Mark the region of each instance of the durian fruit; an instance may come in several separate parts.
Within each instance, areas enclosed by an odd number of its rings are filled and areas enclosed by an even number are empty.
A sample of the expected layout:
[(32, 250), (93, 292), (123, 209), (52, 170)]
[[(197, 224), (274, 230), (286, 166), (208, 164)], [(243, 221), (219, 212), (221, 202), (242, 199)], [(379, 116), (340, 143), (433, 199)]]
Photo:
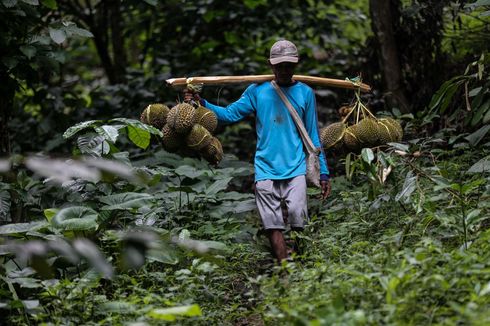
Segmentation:
[(191, 149), (196, 149), (198, 150), (207, 147), (211, 142), (213, 137), (212, 136), (210, 132), (203, 126), (199, 124), (195, 124), (186, 138), (186, 142), (187, 146)]
[(218, 122), (216, 114), (212, 111), (202, 106), (199, 106), (196, 111), (196, 123), (201, 125), (207, 129), (210, 133), (213, 133), (216, 129)]
[(143, 111), (140, 117), (140, 121), (143, 123), (148, 124), (158, 129), (162, 129), (166, 122), (167, 116), (170, 110), (166, 105), (159, 103), (155, 103), (147, 106)]
[(403, 137), (403, 129), (398, 121), (392, 118), (383, 118), (378, 120), (380, 121), (387, 125), (390, 130), (391, 134), (394, 135), (393, 139), (390, 141), (396, 142), (401, 141)]
[(358, 130), (357, 132), (358, 125), (353, 125), (346, 128), (346, 129), (342, 140), (346, 147), (348, 149), (355, 152), (359, 150), (361, 147), (361, 143), (357, 137)]
[(180, 103), (175, 106), (171, 108), (168, 114), (167, 119), (167, 124), (179, 134), (187, 134), (192, 128), (195, 123), (196, 114), (196, 110), (191, 104), (185, 103)]
[(207, 146), (200, 151), (201, 155), (205, 159), (210, 163), (216, 165), (222, 160), (223, 156), (223, 149), (220, 141), (216, 137), (212, 137), (211, 141), (208, 146)]
[(381, 119), (377, 121), (378, 125), (378, 141), (380, 145), (386, 144), (393, 141), (396, 137), (394, 133), (392, 132), (391, 128), (386, 121), (381, 121)]
[(162, 145), (165, 150), (169, 152), (175, 152), (179, 150), (184, 144), (184, 139), (186, 138), (180, 134), (179, 134), (172, 128), (167, 124), (162, 128), (163, 137), (162, 138)]
[(320, 130), (320, 136), (322, 144), (325, 149), (328, 149), (335, 145), (340, 141), (341, 141), (344, 135), (346, 129), (346, 125), (342, 122), (336, 122)]
[(378, 133), (378, 125), (376, 120), (372, 118), (365, 118), (357, 123), (356, 134), (357, 139), (364, 145), (369, 146), (376, 146), (379, 138)]

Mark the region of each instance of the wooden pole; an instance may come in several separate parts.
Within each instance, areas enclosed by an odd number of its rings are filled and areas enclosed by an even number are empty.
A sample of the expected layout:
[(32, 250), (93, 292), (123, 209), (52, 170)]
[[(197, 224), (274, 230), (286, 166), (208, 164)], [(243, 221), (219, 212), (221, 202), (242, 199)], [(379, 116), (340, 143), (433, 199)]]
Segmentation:
[[(245, 83), (260, 83), (272, 80), (275, 75), (246, 75), (242, 76), (209, 76), (201, 77), (179, 78), (166, 79), (167, 84), (174, 87), (185, 86), (188, 84), (196, 84), (217, 85), (222, 84)], [(293, 75), (293, 79), (310, 85), (354, 89), (360, 88), (361, 91), (368, 92), (371, 90), (370, 86), (364, 83), (357, 83), (347, 80), (336, 79), (302, 75)]]

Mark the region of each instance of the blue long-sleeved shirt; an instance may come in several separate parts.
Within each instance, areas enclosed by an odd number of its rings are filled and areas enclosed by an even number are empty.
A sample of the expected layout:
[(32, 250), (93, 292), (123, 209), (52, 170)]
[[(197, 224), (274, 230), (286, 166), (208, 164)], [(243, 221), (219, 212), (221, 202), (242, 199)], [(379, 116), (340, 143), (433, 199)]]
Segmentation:
[[(261, 84), (253, 84), (249, 86), (238, 100), (226, 107), (217, 106), (203, 99), (204, 106), (216, 113), (219, 124), (227, 124), (236, 122), (253, 113), (256, 115), (257, 146), (254, 165), (256, 181), (270, 179), (274, 180), (287, 179), (306, 174), (306, 158), (302, 141), (294, 121), (285, 105), (269, 81)], [(315, 147), (321, 148), (318, 129), (315, 96), (313, 90), (305, 84), (300, 82), (295, 82), (294, 84), (281, 88), (301, 118), (310, 137)], [(320, 155), (320, 171), (323, 179), (328, 178), (329, 172), (323, 150)]]

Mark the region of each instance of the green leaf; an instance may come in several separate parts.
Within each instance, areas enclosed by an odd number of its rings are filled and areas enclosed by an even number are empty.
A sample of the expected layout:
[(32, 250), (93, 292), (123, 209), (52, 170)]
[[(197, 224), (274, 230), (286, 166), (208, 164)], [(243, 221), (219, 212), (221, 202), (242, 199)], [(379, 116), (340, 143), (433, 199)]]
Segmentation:
[(30, 5), (34, 5), (35, 6), (39, 5), (39, 1), (37, 0), (21, 0), (21, 1)]
[(46, 7), (50, 9), (55, 10), (58, 8), (56, 0), (41, 0), (41, 4)]
[(200, 169), (198, 169), (194, 167), (186, 165), (183, 165), (179, 167), (174, 171), (177, 175), (184, 176), (185, 176), (189, 178), (194, 179), (199, 177), (206, 173), (206, 172)]
[(59, 44), (63, 43), (66, 39), (66, 35), (65, 31), (61, 29), (57, 29), (49, 27), (49, 34), (52, 40), (57, 44)]
[(155, 201), (155, 197), (149, 194), (143, 193), (128, 192), (126, 193), (122, 193), (101, 197), (98, 199), (102, 202), (109, 206), (102, 207), (102, 210), (115, 210), (136, 209), (142, 207), (148, 206), (152, 206), (154, 201)]
[(81, 130), (95, 126), (100, 123), (101, 123), (101, 120), (90, 120), (88, 121), (82, 122), (75, 125), (69, 128), (64, 132), (63, 136), (66, 140), (67, 139), (71, 137)]
[(143, 1), (150, 5), (155, 6), (158, 4), (158, 0), (145, 0)]
[(37, 51), (36, 47), (35, 47), (31, 45), (25, 45), (27, 46), (22, 46), (20, 47), (20, 51), (29, 59), (30, 59), (35, 56), (35, 55)]
[(481, 210), (479, 209), (475, 209), (471, 211), (470, 211), (467, 216), (466, 219), (466, 224), (469, 226), (475, 225), (483, 220), (487, 219), (489, 217), (485, 214), (481, 214)]
[(464, 76), (456, 76), (445, 82), (440, 88), (433, 96), (429, 105), (430, 110), (432, 110), (438, 107), (443, 100), (446, 95), (449, 89), (452, 93), (451, 98), (453, 94), (454, 96), (455, 89), (465, 81)]
[(167, 321), (175, 321), (177, 317), (183, 316), (188, 317), (201, 316), (202, 314), (200, 307), (196, 304), (192, 304), (194, 305), (190, 305), (175, 307), (168, 308), (152, 309), (148, 314), (148, 316), (155, 319)]
[(418, 177), (414, 176), (412, 171), (409, 171), (406, 176), (402, 189), (396, 196), (395, 199), (397, 201), (404, 200), (404, 202), (407, 202), (413, 192), (416, 188), (416, 184), (417, 178)]
[(150, 132), (130, 125), (126, 128), (128, 128), (128, 136), (131, 141), (140, 148), (145, 149), (149, 146), (151, 137)]
[(469, 142), (471, 146), (476, 146), (486, 135), (490, 129), (490, 125), (486, 125), (469, 135), (464, 138)]
[(467, 172), (470, 173), (486, 173), (490, 172), (490, 157), (485, 157), (480, 160), (472, 165), (468, 170)]
[(4, 225), (0, 226), (0, 235), (18, 234), (25, 233), (31, 231), (36, 231), (41, 229), (47, 226), (49, 222), (43, 221), (35, 221), (37, 222), (25, 223), (17, 223)]
[(80, 206), (74, 206), (61, 209), (54, 217), (52, 220), (52, 225), (63, 230), (73, 231), (77, 230), (96, 230), (98, 227), (97, 221), (98, 213), (92, 209), (88, 207)]
[(10, 192), (6, 190), (1, 190), (0, 193), (0, 221), (3, 220), (2, 217), (6, 217), (10, 216), (11, 200)]
[(44, 210), (44, 214), (48, 222), (51, 222), (54, 217), (59, 211), (59, 209), (53, 208), (49, 208), (51, 209), (46, 209)]
[(65, 30), (70, 34), (75, 35), (86, 38), (93, 38), (94, 36), (91, 32), (85, 29), (77, 27), (76, 25), (71, 25), (67, 27), (66, 28)]
[(129, 302), (121, 301), (108, 301), (110, 302), (105, 302), (98, 306), (97, 305), (97, 310), (106, 313), (108, 312), (122, 314), (127, 314), (132, 313), (136, 310), (134, 304)]
[(472, 6), (490, 6), (490, 0), (479, 0), (474, 3), (470, 4)]
[(7, 8), (11, 8), (15, 6), (16, 6), (18, 1), (16, 0), (2, 0), (2, 4)]
[(205, 191), (206, 195), (212, 196), (216, 194), (221, 191), (225, 190), (228, 186), (229, 182), (233, 179), (232, 177), (228, 177), (228, 178), (221, 179), (216, 181), (208, 187)]
[(107, 140), (107, 139), (111, 141), (113, 143), (115, 143), (119, 135), (119, 133), (118, 128), (108, 125), (104, 125), (99, 127), (97, 126), (94, 128), (97, 133), (102, 136)]
[(361, 152), (361, 156), (363, 160), (369, 164), (374, 160), (374, 154), (371, 148), (363, 148)]
[(121, 118), (116, 118), (109, 121), (111, 122), (115, 121), (124, 123), (125, 125), (132, 126), (138, 129), (144, 130), (152, 134), (158, 135), (158, 136), (162, 137), (163, 135), (161, 131), (152, 126), (145, 124), (138, 120), (133, 119)]

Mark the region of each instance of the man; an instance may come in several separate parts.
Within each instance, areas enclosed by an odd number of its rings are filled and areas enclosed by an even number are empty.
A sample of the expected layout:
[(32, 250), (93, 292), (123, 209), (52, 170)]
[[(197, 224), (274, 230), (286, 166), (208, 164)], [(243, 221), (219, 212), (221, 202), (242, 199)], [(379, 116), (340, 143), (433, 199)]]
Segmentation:
[[(220, 125), (236, 122), (253, 113), (256, 115), (257, 148), (255, 156), (255, 191), (258, 210), (275, 256), (279, 262), (289, 257), (283, 233), (285, 226), (281, 206), (283, 202), (287, 209), (287, 218), (292, 230), (300, 231), (304, 229), (307, 213), (306, 157), (302, 140), (293, 119), (285, 105), (270, 82), (259, 84), (251, 84), (238, 100), (225, 108), (210, 103), (197, 95), (186, 92), (184, 96), (186, 101), (193, 98), (216, 113)], [(292, 79), (299, 57), (296, 46), (288, 40), (280, 40), (273, 45), (270, 50), (269, 64), (274, 74), (276, 82), (281, 88), (300, 116), (308, 133), (316, 147), (321, 147), (318, 130), (314, 91), (308, 86)], [(321, 195), (324, 200), (330, 193), (329, 172), (323, 151), (320, 155), (320, 172)]]

